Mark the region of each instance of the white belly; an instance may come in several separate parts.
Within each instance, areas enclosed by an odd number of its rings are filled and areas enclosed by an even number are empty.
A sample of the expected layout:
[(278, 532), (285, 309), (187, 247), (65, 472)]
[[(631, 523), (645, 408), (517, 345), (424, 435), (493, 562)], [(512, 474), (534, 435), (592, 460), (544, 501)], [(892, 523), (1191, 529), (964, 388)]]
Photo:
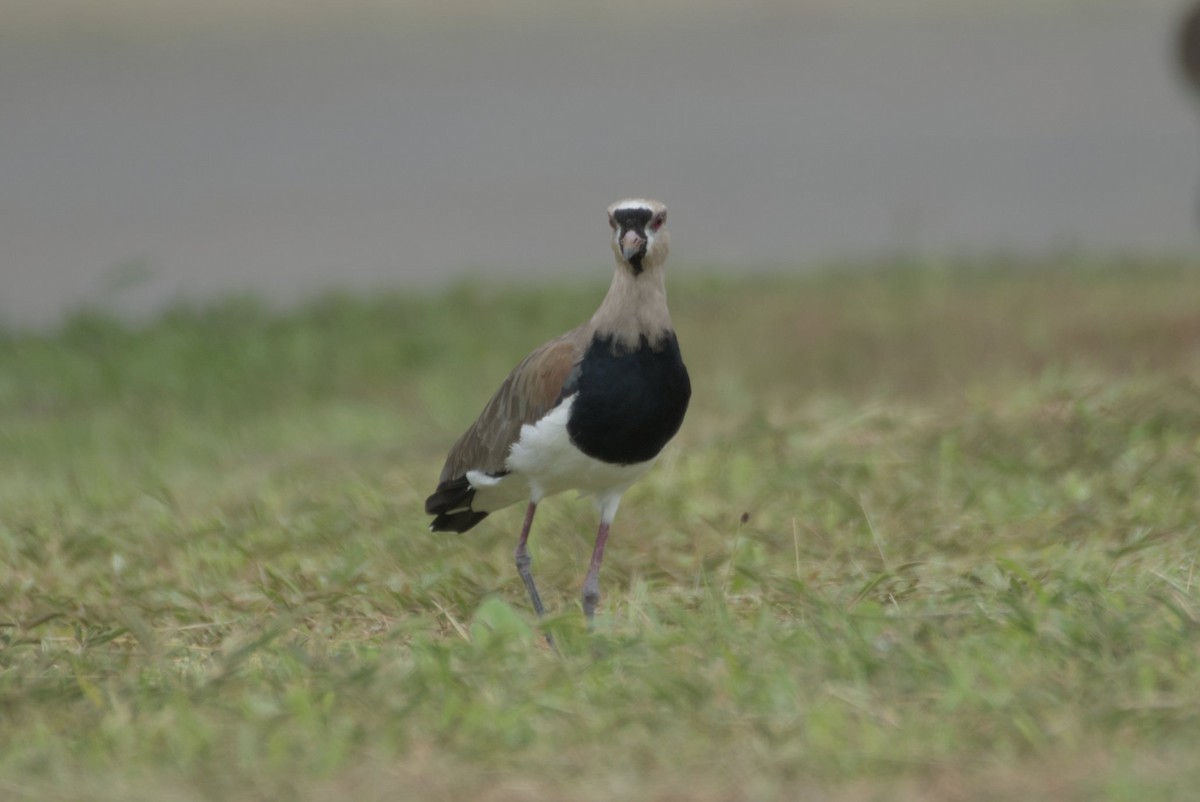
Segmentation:
[(477, 490), (473, 507), (478, 510), (498, 509), (527, 497), (536, 502), (547, 496), (567, 490), (577, 490), (583, 495), (594, 495), (602, 508), (612, 504), (655, 463), (654, 459), (630, 465), (614, 465), (589, 457), (571, 443), (566, 425), (575, 399), (571, 397), (538, 422), (523, 426), (518, 439), (512, 446), (506, 463), (510, 474), (504, 477), (496, 478), (468, 473), (468, 479)]

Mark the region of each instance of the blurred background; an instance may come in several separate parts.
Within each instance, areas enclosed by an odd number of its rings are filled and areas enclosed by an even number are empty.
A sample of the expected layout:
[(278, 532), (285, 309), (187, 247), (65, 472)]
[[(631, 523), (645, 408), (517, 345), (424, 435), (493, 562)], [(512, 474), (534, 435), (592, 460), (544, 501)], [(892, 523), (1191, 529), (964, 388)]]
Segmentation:
[(629, 194), (659, 197), (672, 207), (673, 269), (765, 270), (909, 254), (1043, 253), (1049, 250), (1180, 253), (1194, 246), (1200, 125), (1179, 80), (1172, 50), (1185, 5), (1177, 0), (755, 0), (734, 4), (672, 0), (564, 4), (541, 0), (506, 2), (236, 0), (196, 3), (143, 0), (0, 2), (0, 323), (43, 326), (83, 303), (141, 316), (179, 298), (197, 299), (250, 290), (283, 303), (330, 288), (435, 287), (469, 276), (574, 279), (609, 274), (605, 205)]

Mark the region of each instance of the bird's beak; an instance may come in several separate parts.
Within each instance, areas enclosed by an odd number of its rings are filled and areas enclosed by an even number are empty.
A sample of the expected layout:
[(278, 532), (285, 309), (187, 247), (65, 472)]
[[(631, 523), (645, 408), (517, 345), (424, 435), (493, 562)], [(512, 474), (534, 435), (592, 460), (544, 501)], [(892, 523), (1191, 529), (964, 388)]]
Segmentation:
[(647, 242), (646, 238), (634, 230), (630, 230), (625, 232), (621, 238), (620, 242), (622, 254), (627, 262), (632, 259), (644, 250)]

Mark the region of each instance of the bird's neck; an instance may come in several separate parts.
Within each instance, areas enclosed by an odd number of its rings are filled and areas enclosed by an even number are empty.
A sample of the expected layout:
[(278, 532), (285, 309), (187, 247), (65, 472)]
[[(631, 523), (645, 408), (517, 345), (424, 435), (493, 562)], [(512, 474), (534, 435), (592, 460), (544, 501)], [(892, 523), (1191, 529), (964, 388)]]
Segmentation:
[(630, 350), (637, 348), (643, 336), (651, 346), (657, 346), (673, 329), (667, 305), (664, 268), (661, 264), (645, 269), (637, 276), (626, 266), (618, 263), (608, 292), (591, 321), (594, 333), (603, 336), (613, 336), (614, 343)]

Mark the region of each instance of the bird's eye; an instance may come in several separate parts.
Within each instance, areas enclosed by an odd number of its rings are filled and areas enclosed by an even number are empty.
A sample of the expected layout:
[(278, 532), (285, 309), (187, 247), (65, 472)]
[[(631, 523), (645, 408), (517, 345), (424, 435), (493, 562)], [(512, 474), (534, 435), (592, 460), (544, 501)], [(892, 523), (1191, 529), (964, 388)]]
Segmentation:
[(662, 212), (655, 216), (651, 222), (650, 227), (653, 231), (657, 231), (662, 227), (665, 222), (666, 218), (665, 212)]

